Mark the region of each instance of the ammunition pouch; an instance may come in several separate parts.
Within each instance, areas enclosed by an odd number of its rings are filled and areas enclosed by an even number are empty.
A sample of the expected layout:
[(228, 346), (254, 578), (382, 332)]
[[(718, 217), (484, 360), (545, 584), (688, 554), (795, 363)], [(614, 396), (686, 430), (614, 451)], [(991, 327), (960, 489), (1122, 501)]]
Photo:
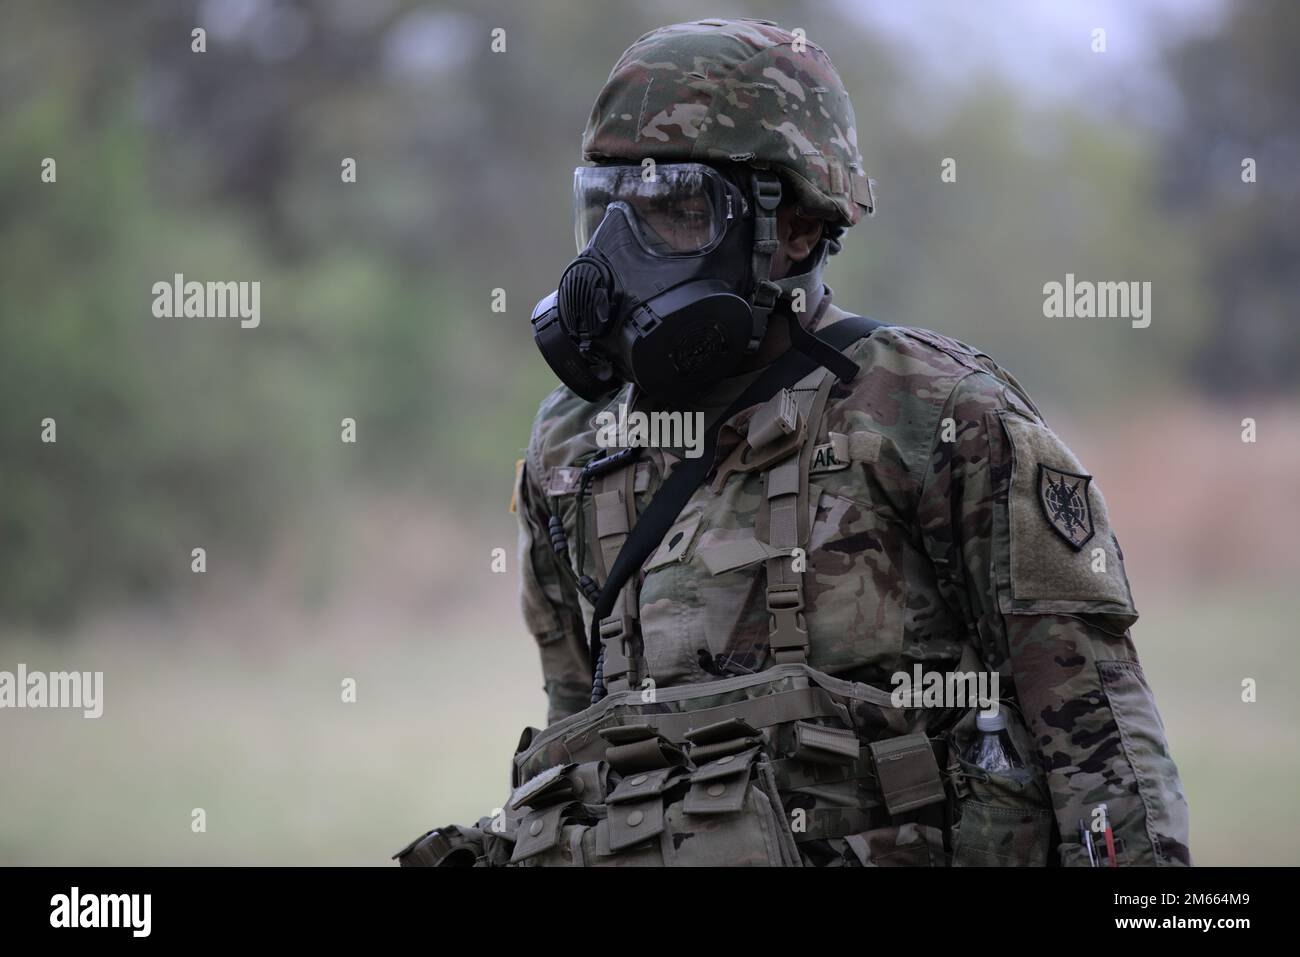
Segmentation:
[[(523, 738), (513, 764), (514, 791), (503, 813), (462, 838), (467, 850), (442, 852), (441, 861), (464, 862), (477, 847), (477, 863), (522, 866), (933, 866), (985, 864), (1044, 864), (1051, 849), (1052, 814), (1041, 779), (1029, 772), (1023, 781), (1000, 779), (964, 762), (958, 755), (973, 740), (975, 708), (897, 707), (886, 690), (832, 677), (801, 663), (785, 663), (757, 673), (645, 692), (634, 689), (613, 692), (594, 706)], [(1018, 747), (1029, 738), (1013, 712)]]

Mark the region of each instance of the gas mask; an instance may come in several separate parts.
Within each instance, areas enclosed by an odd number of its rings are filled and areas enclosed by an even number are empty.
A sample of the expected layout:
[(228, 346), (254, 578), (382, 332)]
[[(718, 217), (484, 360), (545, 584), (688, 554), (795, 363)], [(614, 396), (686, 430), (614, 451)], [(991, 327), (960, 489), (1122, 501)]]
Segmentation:
[(769, 172), (753, 172), (750, 195), (710, 165), (686, 163), (660, 165), (647, 170), (637, 166), (580, 167), (574, 172), (575, 236), (579, 254), (564, 271), (557, 290), (538, 302), (531, 320), (538, 349), (561, 381), (582, 398), (592, 401), (628, 380), (652, 398), (668, 403), (687, 402), (732, 372), (763, 338), (769, 313), (780, 289), (769, 277), (771, 256), (777, 249), (775, 211), (781, 196), (781, 181)]

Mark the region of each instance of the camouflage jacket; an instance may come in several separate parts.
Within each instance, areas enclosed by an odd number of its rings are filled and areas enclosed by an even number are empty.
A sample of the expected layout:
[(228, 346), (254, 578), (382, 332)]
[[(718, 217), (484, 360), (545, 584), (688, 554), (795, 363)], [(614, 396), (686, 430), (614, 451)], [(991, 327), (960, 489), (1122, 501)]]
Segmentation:
[[(1051, 796), (1062, 863), (1087, 865), (1078, 829), (1104, 801), (1123, 864), (1190, 865), (1187, 806), (1158, 712), (1128, 630), (1138, 617), (1101, 491), (1012, 377), (987, 356), (956, 340), (919, 328), (885, 327), (846, 352), (862, 369), (851, 385), (833, 385), (816, 442), (842, 436), (841, 452), (810, 463), (811, 532), (804, 583), (810, 666), (831, 675), (888, 689), (896, 672), (956, 670), (966, 649), (999, 675), (1003, 695), (1024, 715), (1034, 763)], [(737, 645), (761, 645), (768, 630), (763, 561), (744, 545), (753, 538), (761, 476), (749, 471), (702, 484), (639, 576), (636, 590), (646, 675), (659, 687), (717, 680), (713, 662)], [(524, 618), (540, 649), (551, 723), (588, 707), (592, 680), (586, 641), (592, 608), (558, 563), (547, 529), (552, 513), (561, 517), (570, 546), (566, 560), (576, 564), (584, 548), (575, 498), (574, 469), (598, 453), (595, 416), (628, 401), (628, 390), (590, 404), (561, 386), (544, 399), (536, 419), (518, 489)], [(672, 466), (671, 456), (649, 449), (635, 477), (636, 507), (642, 511)], [(742, 411), (724, 428), (715, 461), (724, 461), (752, 413)], [(845, 315), (831, 306), (822, 325)]]

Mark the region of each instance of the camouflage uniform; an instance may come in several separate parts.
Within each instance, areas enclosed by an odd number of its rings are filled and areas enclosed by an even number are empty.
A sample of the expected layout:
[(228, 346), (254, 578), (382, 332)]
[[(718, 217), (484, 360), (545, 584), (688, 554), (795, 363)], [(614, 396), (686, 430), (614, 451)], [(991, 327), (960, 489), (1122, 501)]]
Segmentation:
[[(850, 460), (811, 464), (812, 520), (805, 601), (811, 667), (853, 681), (888, 687), (895, 671), (957, 671), (966, 645), (973, 648), (1023, 712), (1059, 827), (1063, 862), (1080, 864), (1076, 824), (1103, 801), (1128, 864), (1189, 864), (1187, 808), (1161, 723), (1128, 630), (1137, 617), (1119, 548), (1097, 483), (1085, 484), (1093, 532), (1080, 551), (1055, 530), (1039, 503), (1038, 466), (1082, 476), (1084, 469), (1009, 375), (977, 350), (928, 330), (894, 327), (879, 331), (849, 353), (864, 371), (850, 386), (833, 386), (817, 444), (830, 445), (832, 433), (846, 436)], [(717, 679), (705, 666), (732, 647), (762, 646), (768, 632), (761, 563), (735, 542), (751, 541), (762, 490), (759, 474), (732, 474), (719, 490), (700, 488), (665, 541), (686, 532), (673, 548), (651, 557), (639, 583), (640, 629), (648, 675), (658, 687)], [(594, 418), (606, 405), (583, 402), (561, 387), (543, 402), (530, 440), (520, 496), (524, 619), (539, 643), (552, 722), (587, 707), (591, 682), (584, 627), (592, 610), (559, 571), (546, 531), (553, 501), (571, 536), (577, 534), (569, 467), (596, 452)], [(661, 482), (664, 455), (650, 451), (636, 499), (642, 508)], [(629, 399), (622, 392), (609, 400), (610, 408)], [(749, 412), (733, 420), (742, 432)]]
[[(579, 504), (578, 468), (598, 455), (597, 414), (645, 405), (630, 385), (598, 402), (586, 402), (562, 386), (545, 399), (537, 415), (517, 491), (525, 619), (540, 648), (551, 727), (516, 758), (517, 785), (546, 767), (582, 792), (580, 762), (597, 730), (614, 749), (658, 729), (654, 748), (673, 753), (675, 696), (723, 689), (695, 703), (722, 715), (737, 698), (725, 676), (771, 673), (781, 692), (815, 686), (835, 693), (814, 719), (785, 723), (768, 715), (765, 742), (745, 721), (728, 731), (759, 755), (752, 801), (785, 817), (805, 810), (815, 826), (794, 836), (801, 864), (1087, 864), (1078, 829), (1104, 801), (1122, 864), (1189, 865), (1187, 808), (1162, 726), (1128, 631), (1138, 616), (1101, 492), (1013, 378), (981, 352), (923, 328), (886, 327), (846, 351), (862, 370), (850, 384), (833, 381), (801, 444), (806, 571), (801, 579), (808, 668), (773, 661), (767, 600), (774, 551), (763, 505), (772, 465), (720, 469), (697, 491), (629, 586), (638, 636), (631, 690), (654, 690), (614, 715), (589, 707), (592, 678), (586, 641), (593, 607), (574, 585), (575, 572), (607, 569), (609, 495), (624, 489), (641, 513), (678, 460), (670, 451), (647, 449), (640, 462)], [(769, 24), (730, 21), (683, 25), (650, 34), (624, 54), (594, 110), (583, 145), (588, 159), (631, 161), (630, 149), (667, 159), (767, 161), (781, 167), (803, 210), (849, 227), (871, 206), (846, 99), (823, 110), (817, 103), (844, 92), (825, 55), (809, 42), (806, 54), (791, 53), (792, 35)], [(887, 748), (859, 761), (853, 739), (838, 766), (806, 761), (821, 731), (869, 740), (908, 731), (871, 696), (898, 672), (964, 670), (975, 664), (998, 674), (1015, 744), (1033, 773), (1027, 783), (990, 780), (960, 760), (972, 737), (973, 710), (929, 715), (922, 740), (942, 741), (943, 803), (885, 801)], [(551, 839), (561, 864), (602, 854), (608, 863), (642, 861), (609, 853), (616, 814), (604, 834)], [(724, 425), (715, 461), (733, 463), (757, 411), (750, 407)], [(819, 304), (822, 251), (809, 272), (810, 312)], [(681, 855), (697, 831), (690, 825), (662, 855)], [(652, 730), (618, 730), (632, 712), (651, 719)], [(553, 516), (562, 524), (569, 548), (556, 553)], [(831, 304), (818, 318), (823, 329), (845, 315)], [(680, 804), (668, 804), (667, 829), (682, 825)], [(714, 747), (694, 740), (697, 767)], [(601, 778), (602, 795), (618, 782)]]

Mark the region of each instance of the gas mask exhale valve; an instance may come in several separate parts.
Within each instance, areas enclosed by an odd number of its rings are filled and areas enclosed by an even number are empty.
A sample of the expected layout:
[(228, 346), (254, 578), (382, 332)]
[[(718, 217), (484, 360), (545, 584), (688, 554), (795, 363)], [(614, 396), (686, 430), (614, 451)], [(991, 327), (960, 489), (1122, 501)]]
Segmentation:
[(780, 181), (770, 173), (753, 173), (755, 204), (717, 170), (703, 164), (664, 164), (648, 179), (640, 166), (580, 167), (575, 173), (575, 229), (580, 252), (564, 271), (557, 290), (538, 302), (532, 317), (535, 342), (556, 375), (580, 397), (592, 401), (629, 380), (652, 398), (668, 403), (686, 402), (733, 371), (761, 339), (771, 305), (769, 267), (775, 245), (775, 210), (780, 198)]

